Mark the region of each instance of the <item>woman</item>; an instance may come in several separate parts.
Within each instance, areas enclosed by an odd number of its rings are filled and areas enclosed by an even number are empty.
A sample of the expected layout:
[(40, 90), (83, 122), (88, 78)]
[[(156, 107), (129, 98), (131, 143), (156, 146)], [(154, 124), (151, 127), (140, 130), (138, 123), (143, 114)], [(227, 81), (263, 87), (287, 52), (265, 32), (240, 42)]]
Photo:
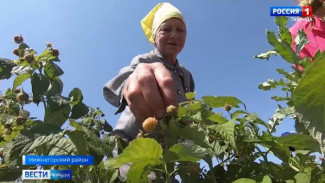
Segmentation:
[(117, 76), (110, 80), (104, 87), (103, 91), (105, 99), (113, 105), (119, 108), (117, 113), (124, 111), (118, 121), (113, 133), (128, 141), (133, 140), (142, 128), (142, 123), (146, 118), (151, 117), (162, 118), (165, 113), (166, 107), (172, 104), (176, 105), (180, 102), (185, 101), (185, 92), (194, 92), (194, 82), (191, 73), (178, 63), (177, 56), (182, 50), (184, 46), (186, 38), (186, 29), (184, 17), (178, 9), (169, 3), (159, 3), (141, 20), (141, 25), (147, 38), (156, 47), (153, 51), (134, 57), (130, 65), (121, 69)]
[(322, 0), (297, 0), (299, 6), (312, 6), (313, 12), (313, 14), (312, 21), (299, 21), (294, 24), (290, 29), (291, 34), (293, 39), (292, 40), (292, 47), (295, 51), (296, 49), (295, 43), (294, 39), (296, 38), (298, 32), (302, 27), (306, 34), (309, 41), (309, 42), (301, 51), (299, 55), (301, 58), (308, 57), (313, 57), (314, 55), (318, 50), (323, 51), (325, 50), (325, 12), (324, 1)]

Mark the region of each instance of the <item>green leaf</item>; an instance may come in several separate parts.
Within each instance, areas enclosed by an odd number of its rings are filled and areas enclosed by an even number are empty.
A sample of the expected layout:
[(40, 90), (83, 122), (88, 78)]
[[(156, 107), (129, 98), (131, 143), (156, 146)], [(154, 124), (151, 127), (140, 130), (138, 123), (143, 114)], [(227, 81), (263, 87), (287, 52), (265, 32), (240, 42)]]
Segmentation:
[(277, 69), (276, 69), (279, 74), (281, 74), (287, 78), (285, 79), (291, 80), (289, 81), (294, 81), (294, 75), (289, 73), (283, 69), (279, 68)]
[(186, 139), (188, 139), (194, 141), (196, 144), (206, 148), (210, 147), (209, 146), (205, 140), (206, 134), (205, 130), (201, 128), (196, 124), (192, 124), (194, 125), (188, 125), (183, 128), (182, 129), (178, 131), (178, 134), (182, 136)]
[(50, 61), (46, 63), (44, 68), (44, 72), (46, 76), (52, 79), (56, 77), (60, 76), (65, 73), (63, 71), (58, 65), (57, 65), (54, 63)]
[(138, 162), (144, 163), (147, 165), (157, 165), (161, 164), (161, 159), (163, 150), (162, 148), (156, 140), (149, 138), (138, 138), (130, 142), (129, 146), (125, 148), (121, 155), (118, 157), (115, 163), (115, 166), (119, 166), (129, 162), (133, 162), (133, 164), (135, 164), (140, 163)]
[(288, 18), (284, 16), (279, 16), (275, 17), (275, 23), (280, 27), (285, 27), (288, 21)]
[(53, 78), (48, 89), (47, 94), (48, 96), (61, 95), (61, 94), (63, 90), (63, 83), (59, 77), (54, 77), (56, 78)]
[(55, 61), (60, 61), (58, 57), (54, 56), (49, 49), (46, 49), (43, 53), (39, 55), (39, 61), (50, 61), (48, 62)]
[(208, 119), (214, 122), (220, 123), (224, 123), (228, 121), (225, 117), (222, 116), (222, 113), (215, 113), (208, 118)]
[(72, 142), (73, 142), (76, 147), (78, 151), (78, 154), (83, 155), (84, 155), (88, 154), (87, 149), (87, 145), (85, 144), (87, 144), (84, 134), (84, 132), (76, 130), (72, 130), (72, 131), (67, 132), (67, 134)]
[(184, 94), (186, 95), (185, 96), (187, 100), (194, 100), (196, 95), (196, 92), (188, 92)]
[(14, 67), (18, 65), (14, 64), (15, 63), (11, 61), (11, 60), (3, 58), (0, 58), (0, 80), (5, 79), (9, 79), (11, 76), (12, 75), (11, 72), (13, 68)]
[(282, 58), (286, 60), (287, 62), (292, 63), (296, 63), (299, 61), (299, 57), (296, 54), (292, 49), (289, 43), (285, 42), (286, 41), (282, 42), (278, 41), (274, 32), (268, 31), (267, 32), (267, 38), (269, 43), (274, 47), (274, 51), (275, 51), (279, 54), (280, 54)]
[(239, 108), (239, 105), (237, 104), (243, 104), (245, 109), (246, 109), (246, 107), (244, 103), (243, 103), (238, 99), (234, 97), (226, 96), (204, 96), (203, 99), (204, 103), (208, 105), (209, 107), (214, 108), (224, 107), (226, 103), (232, 106), (233, 107)]
[(73, 106), (71, 112), (70, 118), (75, 119), (76, 119), (80, 118), (88, 113), (89, 109), (85, 104), (81, 102), (82, 103), (79, 103)]
[(305, 183), (310, 182), (311, 177), (310, 176), (308, 173), (298, 173), (293, 177), (295, 178), (295, 182), (298, 183)]
[(270, 119), (267, 126), (268, 126), (268, 129), (270, 133), (271, 133), (275, 132), (276, 128), (275, 127), (281, 123), (283, 119), (287, 117), (287, 116), (295, 113), (294, 107), (281, 108), (281, 106), (279, 106), (279, 107), (275, 112), (272, 118), (270, 118)]
[(278, 82), (272, 79), (268, 79), (267, 81), (259, 85), (258, 88), (262, 90), (268, 90), (276, 88), (278, 86)]
[(200, 160), (206, 155), (206, 151), (205, 149), (195, 145), (191, 145), (187, 143), (179, 143), (174, 145), (168, 149), (164, 155), (164, 161), (167, 162), (186, 161), (192, 162), (196, 162)]
[(45, 109), (45, 113), (44, 122), (50, 124), (61, 127), (68, 118), (70, 113), (71, 109), (69, 105), (64, 105), (60, 106), (57, 104), (52, 104)]
[(257, 182), (253, 179), (245, 178), (242, 178), (238, 179), (232, 183), (255, 183)]
[(304, 46), (308, 44), (309, 42), (306, 35), (303, 30), (303, 28), (301, 28), (298, 32), (298, 33), (295, 39), (296, 49), (297, 55), (299, 55), (301, 50), (305, 47)]
[(69, 96), (70, 100), (70, 105), (76, 105), (80, 103), (81, 101), (82, 103), (83, 98), (81, 90), (79, 88), (75, 88), (70, 92)]
[(257, 55), (254, 56), (254, 58), (263, 59), (269, 60), (269, 59), (271, 55), (276, 55), (274, 56), (278, 55), (277, 52), (276, 52), (272, 50), (267, 50), (267, 52), (265, 53), (261, 53)]
[(147, 183), (147, 171), (144, 171), (144, 170), (147, 165), (147, 163), (145, 162), (139, 162), (135, 164), (132, 164), (128, 172), (127, 177), (127, 182), (132, 183)]
[(294, 104), (296, 111), (302, 114), (302, 118), (307, 128), (318, 141), (324, 141), (325, 121), (325, 94), (324, 90), (325, 86), (325, 79), (324, 81), (325, 73), (324, 71), (325, 67), (325, 54), (323, 53), (318, 59), (314, 61), (314, 64), (310, 68), (306, 70), (305, 75), (301, 79), (297, 87), (293, 92), (292, 96), (294, 100)]
[(307, 149), (316, 152), (320, 152), (320, 147), (318, 142), (310, 136), (302, 134), (287, 134), (289, 135), (284, 135), (278, 138), (277, 141), (281, 144), (285, 146), (290, 146), (295, 148), (296, 149)]
[(285, 42), (289, 44), (290, 45), (291, 45), (292, 39), (291, 40), (291, 35), (290, 31), (286, 28), (286, 25), (288, 21), (288, 18), (284, 16), (280, 16), (275, 18), (275, 23), (279, 26), (278, 29), (278, 34), (282, 42)]
[(212, 128), (214, 129), (222, 135), (224, 139), (228, 141), (234, 150), (236, 147), (234, 135), (234, 128), (235, 126), (236, 118), (233, 118), (232, 120), (226, 123), (219, 125), (212, 125), (208, 126), (208, 128)]
[(47, 77), (42, 74), (40, 74), (34, 73), (31, 80), (32, 86), (33, 97), (37, 97), (42, 95), (46, 92), (49, 87), (49, 81)]
[(263, 178), (263, 179), (261, 183), (272, 183), (272, 182), (271, 178), (267, 175), (266, 174)]
[(18, 75), (15, 79), (13, 83), (13, 89), (14, 91), (17, 87), (17, 86), (21, 85), (24, 81), (30, 78), (31, 78), (31, 74), (29, 73), (25, 73)]

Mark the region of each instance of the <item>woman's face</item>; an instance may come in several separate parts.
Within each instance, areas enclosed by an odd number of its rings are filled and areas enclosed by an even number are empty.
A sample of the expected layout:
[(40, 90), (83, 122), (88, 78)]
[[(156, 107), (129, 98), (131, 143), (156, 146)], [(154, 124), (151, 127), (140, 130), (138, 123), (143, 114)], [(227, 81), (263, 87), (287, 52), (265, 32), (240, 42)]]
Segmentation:
[(180, 53), (184, 46), (186, 38), (186, 29), (185, 25), (183, 21), (177, 18), (171, 18), (162, 23), (160, 27), (157, 31), (155, 37), (155, 45), (161, 53), (162, 55), (168, 59), (175, 59), (178, 54), (179, 53)]

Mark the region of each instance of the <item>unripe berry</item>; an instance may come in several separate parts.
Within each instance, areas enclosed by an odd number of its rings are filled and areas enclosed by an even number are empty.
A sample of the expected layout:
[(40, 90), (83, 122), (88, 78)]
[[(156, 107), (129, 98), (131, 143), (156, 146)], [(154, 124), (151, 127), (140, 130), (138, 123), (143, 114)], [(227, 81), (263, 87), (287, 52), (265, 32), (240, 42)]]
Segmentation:
[(172, 105), (169, 105), (167, 108), (167, 115), (171, 117), (177, 116), (177, 110), (176, 106)]
[(144, 121), (142, 125), (144, 130), (149, 133), (154, 132), (158, 124), (158, 120), (152, 117), (147, 118), (145, 121)]
[(17, 48), (16, 47), (13, 51), (13, 55), (14, 54), (17, 56), (19, 56), (19, 52)]
[(232, 109), (231, 105), (227, 104), (225, 104), (224, 109), (224, 110), (229, 111)]
[(29, 54), (29, 53), (25, 55), (24, 58), (28, 63), (31, 63), (34, 59), (34, 55), (33, 54)]
[(18, 44), (21, 44), (19, 43), (23, 42), (24, 39), (23, 39), (22, 35), (16, 35), (14, 38), (14, 42)]

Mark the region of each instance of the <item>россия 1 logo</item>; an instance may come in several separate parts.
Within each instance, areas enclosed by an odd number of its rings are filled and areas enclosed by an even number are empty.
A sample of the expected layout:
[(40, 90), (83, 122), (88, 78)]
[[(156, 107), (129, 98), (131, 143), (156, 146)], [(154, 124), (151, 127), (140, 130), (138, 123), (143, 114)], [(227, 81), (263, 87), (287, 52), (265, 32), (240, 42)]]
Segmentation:
[(273, 16), (294, 16), (307, 17), (311, 17), (312, 15), (312, 6), (293, 6), (291, 7), (270, 7), (270, 15)]

